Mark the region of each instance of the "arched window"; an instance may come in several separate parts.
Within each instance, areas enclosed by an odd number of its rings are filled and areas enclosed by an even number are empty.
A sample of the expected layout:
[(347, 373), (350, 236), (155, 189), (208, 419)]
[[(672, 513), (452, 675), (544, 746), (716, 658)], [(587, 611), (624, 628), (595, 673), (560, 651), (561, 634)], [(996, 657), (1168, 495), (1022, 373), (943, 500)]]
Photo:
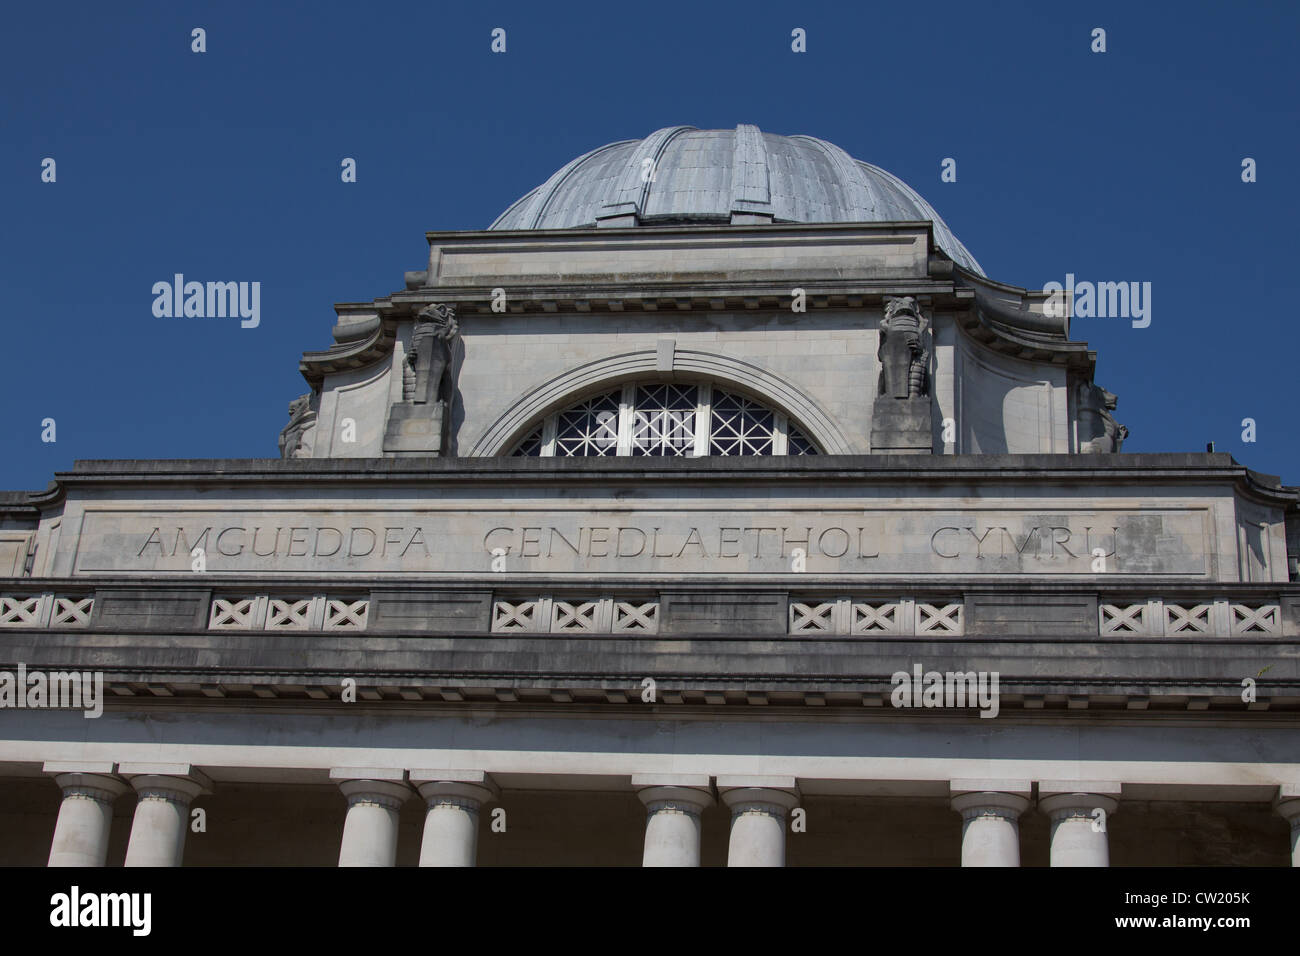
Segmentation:
[(551, 457), (655, 456), (659, 457), (809, 455), (820, 453), (812, 441), (783, 414), (749, 397), (712, 384), (652, 382), (634, 382), (588, 398), (544, 418), (515, 447), (510, 455)]

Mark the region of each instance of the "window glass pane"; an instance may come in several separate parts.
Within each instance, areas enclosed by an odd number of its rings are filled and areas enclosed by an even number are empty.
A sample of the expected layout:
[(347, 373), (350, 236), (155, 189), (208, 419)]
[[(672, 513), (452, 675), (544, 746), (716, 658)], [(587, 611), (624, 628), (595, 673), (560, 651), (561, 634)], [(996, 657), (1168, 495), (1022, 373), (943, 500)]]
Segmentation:
[(618, 424), (621, 389), (590, 398), (558, 414), (555, 447), (555, 456), (578, 457), (615, 456), (617, 452)]
[(711, 455), (773, 455), (775, 420), (771, 410), (746, 397), (721, 391), (715, 388), (713, 392), (711, 430), (709, 446)]
[(787, 425), (788, 455), (817, 455), (818, 451), (811, 441), (800, 431), (792, 425)]
[(695, 429), (698, 399), (698, 387), (694, 385), (665, 384), (638, 385), (634, 390), (631, 450), (632, 456), (691, 456), (694, 451)]
[(530, 434), (520, 441), (511, 455), (523, 457), (535, 457), (540, 456), (542, 447), (543, 425), (538, 425)]

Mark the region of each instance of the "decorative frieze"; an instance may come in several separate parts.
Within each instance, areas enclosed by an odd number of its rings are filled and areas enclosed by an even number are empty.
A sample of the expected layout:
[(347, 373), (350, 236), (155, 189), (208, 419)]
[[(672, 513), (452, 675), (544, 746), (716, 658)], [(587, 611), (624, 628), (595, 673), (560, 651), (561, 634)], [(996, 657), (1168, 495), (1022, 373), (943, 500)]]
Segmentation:
[(244, 629), (253, 629), (255, 625), (256, 611), (261, 602), (261, 598), (230, 598), (214, 597), (211, 603), (209, 626), (209, 630)]
[(630, 633), (657, 633), (659, 622), (659, 601), (624, 600), (605, 595), (584, 601), (543, 595), (521, 599), (499, 598), (493, 602), (491, 631), (498, 632), (623, 634)]
[(0, 596), (0, 627), (43, 627), (43, 612), (46, 608), (48, 595), (34, 595), (30, 596)]
[(1280, 604), (1264, 602), (1241, 603), (1221, 600), (1198, 604), (1165, 602), (1157, 597), (1142, 603), (1099, 604), (1099, 636), (1165, 637), (1230, 636), (1283, 636)]
[(369, 600), (354, 600), (325, 599), (324, 630), (349, 630), (358, 631), (365, 630), (369, 606)]
[(314, 599), (304, 599), (300, 600), (271, 598), (268, 606), (266, 630), (310, 630), (315, 604)]
[(659, 616), (659, 603), (655, 601), (644, 602), (634, 601), (614, 601), (613, 629), (615, 633), (630, 632), (657, 633)]
[(962, 636), (964, 632), (964, 606), (962, 602), (946, 603), (927, 603), (908, 598), (893, 600), (859, 600), (843, 597), (821, 602), (805, 602), (791, 601), (789, 607), (789, 633), (804, 636), (816, 634), (878, 636)]
[(519, 601), (495, 601), (493, 607), (491, 631), (498, 632), (518, 631), (531, 632), (539, 630), (538, 624), (540, 607), (543, 599)]
[(1231, 630), (1233, 635), (1260, 634), (1281, 635), (1280, 606), (1275, 604), (1253, 606), (1233, 603), (1229, 605)]
[(54, 627), (85, 627), (89, 625), (94, 602), (93, 597), (63, 597), (55, 596), (50, 625)]
[(899, 602), (891, 602), (880, 604), (872, 604), (853, 602), (851, 609), (851, 624), (852, 634), (895, 634), (899, 631), (903, 616), (903, 604)]
[[(429, 591), (381, 590), (379, 594), (380, 617), (372, 619), (373, 594), (362, 592), (349, 595), (184, 591), (185, 614), (168, 613), (180, 598), (169, 588), (125, 592), (110, 587), (89, 595), (43, 591), (0, 594), (0, 629), (147, 629), (229, 631), (409, 631), (413, 633), (483, 632), (533, 634), (787, 634), (799, 637), (960, 637), (974, 640), (995, 639), (1000, 635), (1161, 639), (1279, 639), (1295, 635), (1292, 610), (1276, 593), (1242, 594), (1235, 600), (1213, 596), (1135, 599), (1127, 595), (968, 592), (934, 597), (788, 596), (783, 592), (669, 592), (644, 596), (527, 594), (523, 595)], [(1050, 634), (1033, 628), (1039, 618), (1056, 626)]]
[(366, 629), (370, 602), (368, 598), (332, 598), (322, 595), (306, 598), (295, 597), (275, 598), (267, 595), (227, 596), (212, 597), (208, 626), (208, 630), (245, 630), (362, 631)]
[(64, 596), (46, 592), (38, 594), (0, 595), (0, 628), (79, 628), (88, 627), (94, 603), (94, 596)]

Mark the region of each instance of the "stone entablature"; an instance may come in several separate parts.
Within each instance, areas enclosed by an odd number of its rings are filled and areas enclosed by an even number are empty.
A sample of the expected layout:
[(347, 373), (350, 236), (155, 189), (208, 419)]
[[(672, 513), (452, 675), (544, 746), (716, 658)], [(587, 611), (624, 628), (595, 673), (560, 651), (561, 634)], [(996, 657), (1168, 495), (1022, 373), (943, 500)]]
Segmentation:
[[(997, 672), (1003, 710), (1209, 710), (1224, 714), (1300, 712), (1300, 665), (1290, 650), (1300, 636), (1300, 587), (1269, 591), (1243, 585), (1226, 593), (1231, 632), (1099, 633), (1107, 608), (1125, 606), (1123, 597), (1072, 590), (1063, 594), (992, 589), (918, 600), (934, 609), (927, 619), (948, 622), (926, 630), (788, 631), (796, 604), (816, 608), (812, 600), (755, 592), (720, 601), (701, 591), (688, 605), (688, 621), (708, 623), (706, 613), (750, 605), (765, 609), (757, 627), (715, 617), (716, 628), (681, 622), (677, 610), (684, 593), (625, 603), (642, 615), (642, 626), (604, 634), (593, 626), (566, 626), (590, 604), (573, 597), (563, 615), (552, 612), (549, 627), (498, 628), (503, 602), (516, 610), (522, 602), (457, 588), (440, 592), (379, 590), (338, 607), (359, 617), (344, 627), (311, 630), (225, 620), (232, 598), (166, 589), (94, 592), (110, 613), (84, 626), (0, 626), (0, 670), (101, 671), (111, 710), (115, 699), (277, 698), (337, 706), (343, 680), (356, 680), (361, 700), (388, 701), (627, 704), (636, 700), (648, 676), (654, 679), (661, 704), (883, 707), (890, 714), (891, 675), (900, 671)], [(1214, 603), (1204, 595), (1184, 592), (1179, 607)], [(457, 616), (466, 598), (476, 602), (481, 617)], [(882, 608), (889, 603), (877, 598), (852, 603)]]
[(959, 580), (986, 576), (1127, 582), (1174, 576), (1187, 582), (1285, 582), (1290, 574), (1286, 521), (1300, 494), (1240, 467), (1225, 455), (1128, 455), (1120, 456), (951, 456), (647, 459), (511, 459), (92, 463), (60, 475), (53, 491), (29, 497), (40, 520), (10, 521), (11, 548), (34, 577), (59, 578), (132, 576), (181, 580), (194, 587), (218, 577), (332, 576), (338, 582), (388, 575), (407, 581), (475, 578), (525, 585), (556, 580), (606, 593), (611, 577), (650, 586), (697, 580), (776, 583), (795, 590), (814, 580), (843, 588), (861, 580)]

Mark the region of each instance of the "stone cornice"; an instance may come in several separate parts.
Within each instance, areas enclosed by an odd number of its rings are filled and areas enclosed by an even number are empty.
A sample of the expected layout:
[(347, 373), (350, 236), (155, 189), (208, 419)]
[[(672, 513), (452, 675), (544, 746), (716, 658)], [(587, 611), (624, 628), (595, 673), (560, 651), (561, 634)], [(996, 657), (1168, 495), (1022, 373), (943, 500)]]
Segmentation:
[(710, 223), (695, 225), (674, 224), (666, 225), (647, 224), (628, 227), (608, 227), (593, 229), (460, 230), (426, 231), (425, 236), (431, 247), (450, 242), (465, 241), (537, 242), (552, 239), (574, 242), (606, 243), (610, 240), (678, 237), (688, 240), (704, 240), (715, 238), (725, 241), (739, 235), (748, 234), (764, 237), (796, 236), (819, 234), (872, 234), (889, 235), (904, 232), (925, 232), (930, 235), (933, 250), (933, 224), (926, 219), (864, 222), (728, 224)]
[[(441, 484), (467, 482), (606, 484), (610, 482), (777, 482), (824, 481), (953, 483), (970, 481), (1055, 483), (1126, 484), (1149, 481), (1198, 483), (1232, 481), (1240, 492), (1277, 505), (1295, 507), (1300, 501), (1300, 487), (1280, 485), (1276, 477), (1254, 472), (1223, 453), (1126, 453), (1106, 455), (997, 455), (899, 456), (841, 455), (784, 457), (628, 458), (423, 458), (78, 460), (71, 471), (55, 473), (59, 491), (74, 487), (116, 487), (172, 484), (187, 487), (257, 483), (391, 485)], [(28, 496), (29, 504), (46, 507), (62, 498), (53, 489)]]
[[(335, 342), (328, 350), (304, 352), (299, 365), (300, 372), (313, 389), (321, 388), (325, 376), (330, 373), (369, 366), (392, 353), (396, 340), (397, 320), (392, 317), (369, 316), (359, 321), (348, 323), (341, 321), (334, 329)], [(341, 319), (344, 310), (339, 306)]]
[(1097, 357), (1085, 343), (1069, 340), (1068, 318), (1047, 316), (1042, 310), (1048, 295), (1000, 283), (956, 267), (959, 284), (955, 294), (969, 302), (973, 307), (956, 313), (959, 328), (971, 339), (996, 352), (1031, 361), (1047, 361), (1083, 371), (1091, 378)]
[(903, 483), (946, 484), (975, 481), (1127, 485), (1157, 481), (1197, 484), (1231, 482), (1238, 493), (1257, 502), (1300, 512), (1300, 486), (1282, 485), (1277, 477), (1247, 469), (1225, 453), (1126, 453), (1103, 455), (976, 455), (900, 456), (834, 455), (789, 457), (625, 458), (509, 458), (167, 459), (78, 460), (71, 471), (58, 472), (45, 491), (0, 493), (0, 517), (31, 524), (62, 506), (70, 489), (168, 487), (184, 489), (259, 485), (336, 485), (403, 487), (529, 483), (587, 485), (639, 483), (773, 483), (844, 481), (869, 484)]
[[(277, 700), (327, 708), (337, 704), (343, 678), (356, 680), (359, 703), (485, 702), (497, 705), (602, 704), (629, 710), (643, 709), (641, 678), (654, 674), (659, 704), (727, 707), (867, 707), (921, 719), (955, 712), (950, 708), (891, 708), (891, 674), (920, 662), (927, 671), (998, 671), (1002, 708), (1065, 714), (1076, 711), (1202, 712), (1240, 718), (1300, 714), (1300, 661), (1292, 651), (1295, 641), (1262, 641), (1249, 636), (1209, 639), (1116, 639), (980, 637), (911, 639), (774, 637), (763, 638), (583, 636), (464, 633), (438, 635), (214, 633), (193, 634), (131, 633), (36, 634), (0, 630), (0, 670), (12, 670), (21, 659), (30, 670), (95, 670), (103, 673), (110, 709), (115, 700), (130, 699), (166, 703)], [(1241, 697), (1243, 676), (1258, 679), (1257, 699), (1246, 703)], [(206, 662), (193, 664), (197, 652)]]
[(36, 492), (10, 491), (0, 492), (0, 519), (4, 519), (20, 521), (33, 521), (38, 519), (40, 515), (40, 507), (38, 503), (41, 497), (51, 490), (47, 488), (47, 492)]

